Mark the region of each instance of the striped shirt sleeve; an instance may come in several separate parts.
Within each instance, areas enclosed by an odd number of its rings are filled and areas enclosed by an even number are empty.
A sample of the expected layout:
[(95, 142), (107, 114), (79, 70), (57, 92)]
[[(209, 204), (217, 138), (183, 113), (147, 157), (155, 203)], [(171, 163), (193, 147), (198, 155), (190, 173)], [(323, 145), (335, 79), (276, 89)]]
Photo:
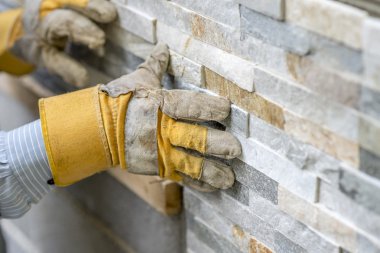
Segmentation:
[(0, 132), (0, 217), (5, 218), (16, 218), (21, 216), (30, 209), (32, 203), (37, 203), (52, 187), (47, 182), (52, 177), (45, 150), (41, 129), (40, 120), (36, 121), (9, 132)]

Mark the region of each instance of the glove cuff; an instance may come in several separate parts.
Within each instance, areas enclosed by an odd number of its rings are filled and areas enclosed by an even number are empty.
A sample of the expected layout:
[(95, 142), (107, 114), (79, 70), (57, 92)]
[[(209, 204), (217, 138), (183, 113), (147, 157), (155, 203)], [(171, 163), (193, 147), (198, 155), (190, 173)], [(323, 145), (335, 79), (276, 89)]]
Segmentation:
[(132, 93), (125, 94), (117, 98), (108, 97), (106, 93), (100, 92), (98, 86), (75, 92), (40, 100), (39, 102), (42, 130), (48, 158), (55, 184), (58, 186), (66, 186), (106, 169), (120, 164), (125, 168), (124, 149), (124, 136), (125, 112)]

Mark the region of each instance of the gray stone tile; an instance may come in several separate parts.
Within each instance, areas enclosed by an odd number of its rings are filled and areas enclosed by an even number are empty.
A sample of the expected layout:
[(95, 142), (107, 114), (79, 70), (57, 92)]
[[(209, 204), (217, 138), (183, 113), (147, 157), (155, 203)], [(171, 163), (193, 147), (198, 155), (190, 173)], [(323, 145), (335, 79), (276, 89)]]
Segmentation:
[(301, 28), (294, 26), (290, 24), (276, 21), (271, 18), (247, 8), (243, 6), (240, 7), (241, 21), (241, 28), (243, 33), (246, 33), (265, 42), (285, 49), (296, 54), (303, 55), (307, 54), (310, 50), (310, 37), (307, 31)]
[(241, 184), (240, 182), (236, 181), (235, 181), (234, 185), (230, 188), (224, 191), (226, 193), (237, 200), (243, 204), (248, 205), (249, 203), (249, 190), (247, 186)]
[(215, 231), (213, 231), (205, 224), (201, 222), (198, 218), (193, 216), (191, 213), (186, 213), (187, 228), (194, 233), (197, 237), (201, 241), (216, 252), (225, 253), (243, 253), (239, 249), (222, 237)]
[(275, 251), (278, 253), (307, 253), (308, 251), (303, 248), (287, 238), (283, 235), (281, 233), (277, 232), (276, 234), (275, 232)]
[(377, 178), (380, 179), (380, 156), (377, 155), (363, 148), (360, 148), (360, 165), (359, 169), (365, 173), (369, 175)]
[(340, 191), (355, 202), (364, 207), (368, 209), (372, 212), (380, 215), (380, 181), (374, 179), (369, 177), (369, 176), (357, 171), (345, 169), (342, 168), (340, 172), (339, 187)]
[(232, 164), (236, 177), (238, 181), (247, 186), (259, 195), (277, 205), (277, 195), (278, 183), (252, 167), (237, 159), (235, 159)]
[(361, 88), (359, 106), (359, 110), (363, 113), (368, 115), (378, 120), (380, 120), (380, 91), (378, 91), (362, 86)]

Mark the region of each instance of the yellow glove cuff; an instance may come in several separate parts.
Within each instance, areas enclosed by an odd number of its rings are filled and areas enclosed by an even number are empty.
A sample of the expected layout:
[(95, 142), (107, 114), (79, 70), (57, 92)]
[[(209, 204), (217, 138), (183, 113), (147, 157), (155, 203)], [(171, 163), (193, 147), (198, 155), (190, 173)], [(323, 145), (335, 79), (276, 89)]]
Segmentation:
[(4, 12), (0, 13), (0, 71), (4, 71), (16, 75), (21, 75), (29, 73), (34, 69), (33, 65), (28, 64), (10, 53), (9, 49), (13, 46), (17, 39), (19, 39), (23, 34), (22, 22), (21, 21), (22, 9), (14, 9)]
[(40, 100), (39, 104), (43, 135), (48, 158), (54, 181), (57, 186), (66, 186), (113, 166), (120, 164), (125, 168), (124, 145), (124, 128), (126, 111), (128, 103), (133, 93), (128, 93), (117, 98), (108, 97), (105, 93), (99, 91), (98, 87), (94, 87), (75, 92)]

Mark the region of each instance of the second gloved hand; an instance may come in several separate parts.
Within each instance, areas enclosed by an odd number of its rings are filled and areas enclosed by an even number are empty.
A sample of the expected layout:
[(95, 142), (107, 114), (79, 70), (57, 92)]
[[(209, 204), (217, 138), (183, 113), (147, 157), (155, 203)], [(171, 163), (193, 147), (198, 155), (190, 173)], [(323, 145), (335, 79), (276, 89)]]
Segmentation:
[(55, 97), (41, 100), (40, 105), (41, 120), (48, 157), (55, 183), (59, 186), (68, 185), (97, 172), (118, 165), (132, 173), (148, 175), (158, 175), (163, 178), (181, 181), (200, 190), (210, 191), (217, 189), (227, 189), (234, 184), (234, 174), (229, 166), (212, 157), (231, 159), (241, 155), (241, 146), (237, 139), (229, 133), (197, 124), (206, 121), (221, 121), (230, 114), (230, 103), (227, 99), (192, 91), (180, 90), (163, 90), (160, 85), (161, 79), (167, 68), (170, 53), (165, 45), (158, 45), (148, 59), (134, 72), (115, 80), (108, 84)]
[[(41, 66), (60, 76), (69, 83), (79, 86), (83, 85), (87, 78), (87, 71), (81, 64), (73, 59), (64, 52), (65, 47), (68, 42), (83, 44), (96, 51), (101, 52), (105, 41), (105, 34), (98, 26), (95, 22), (103, 23), (107, 23), (116, 19), (116, 10), (112, 3), (106, 0), (25, 0), (22, 8), (10, 11), (9, 12), (13, 20), (12, 29), (12, 35), (9, 42), (12, 46), (9, 50), (10, 53), (28, 63), (35, 66)], [(18, 63), (18, 68), (15, 74), (23, 74)]]

